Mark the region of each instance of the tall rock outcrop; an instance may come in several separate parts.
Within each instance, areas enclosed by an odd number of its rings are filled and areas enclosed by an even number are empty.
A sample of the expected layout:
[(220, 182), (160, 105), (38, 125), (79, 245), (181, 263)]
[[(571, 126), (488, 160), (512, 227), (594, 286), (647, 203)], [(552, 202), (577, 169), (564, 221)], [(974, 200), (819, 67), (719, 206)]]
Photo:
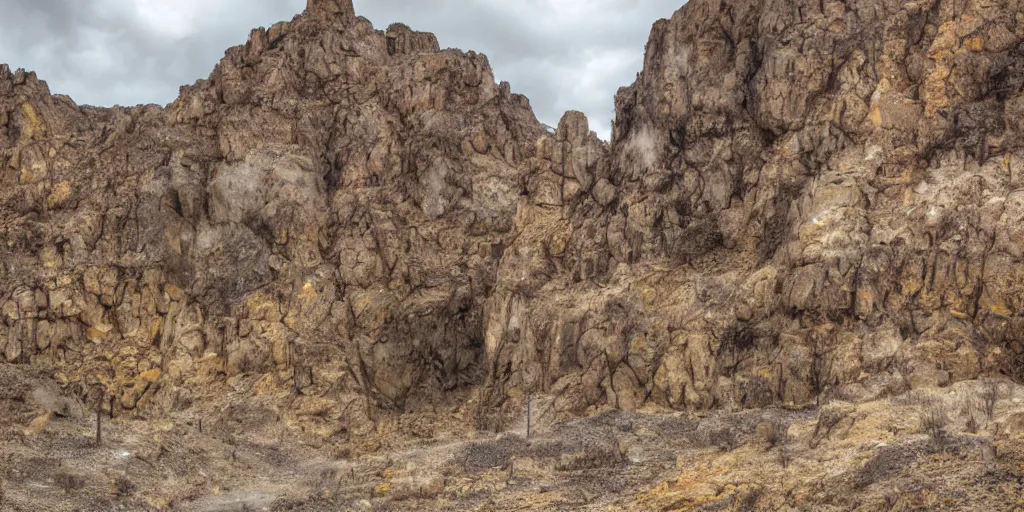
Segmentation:
[(694, 0), (654, 26), (638, 82), (619, 91), (611, 145), (596, 139), (582, 113), (569, 112), (549, 134), (507, 83), (496, 84), (485, 56), (440, 48), (435, 37), (399, 24), (377, 31), (344, 0), (311, 0), (304, 15), (252, 33), (247, 44), (230, 49), (208, 79), (186, 87), (172, 105), (104, 109), (80, 106), (53, 94), (33, 74), (0, 67), (0, 313), (0, 353), (7, 362), (55, 365), (65, 385), (81, 395), (113, 394), (118, 410), (196, 408), (224, 389), (279, 395), (287, 415), (321, 438), (365, 424), (373, 410), (416, 411), (421, 406), (477, 394), (482, 424), (519, 407), (528, 394), (550, 395), (558, 415), (579, 415), (606, 407), (695, 409), (813, 402), (824, 394), (857, 400), (1001, 372), (1017, 377), (1024, 348), (1021, 230), (1024, 202), (1020, 195), (1023, 29), (1016, 2), (731, 0)]
[(0, 274), (3, 320), (0, 351), (7, 362), (56, 365), (64, 382), (85, 394), (113, 394), (118, 410), (186, 408), (222, 391), (227, 380), (265, 374), (269, 390), (292, 392), (297, 415), (309, 408), (328, 433), (360, 420), (366, 408), (406, 410), (484, 382), (483, 305), (494, 284), (504, 240), (510, 237), (525, 166), (543, 132), (525, 98), (496, 82), (484, 55), (440, 49), (435, 36), (396, 24), (381, 32), (353, 14), (350, 1), (311, 0), (307, 11), (293, 20), (252, 31), (247, 44), (230, 49), (208, 79), (186, 87), (172, 105), (105, 109), (78, 106), (66, 97), (52, 96), (34, 74), (0, 68), (0, 141), (3, 265)]
[[(557, 410), (577, 414), (607, 406), (630, 408), (649, 403), (679, 409), (814, 402), (823, 394), (858, 400), (1000, 372), (1020, 377), (1022, 293), (1018, 227), (1024, 209), (1017, 195), (1022, 148), (1017, 116), (1024, 90), (1019, 71), (1024, 62), (1019, 46), (1024, 30), (1015, 3), (871, 0), (840, 2), (692, 0), (671, 18), (654, 24), (639, 80), (617, 94), (613, 140), (606, 161), (592, 162), (576, 115), (568, 115), (552, 142), (555, 152), (537, 155), (556, 169), (571, 154), (571, 169), (589, 169), (579, 185), (588, 192), (548, 217), (520, 214), (521, 232), (551, 232), (550, 237), (521, 237), (505, 254), (549, 254), (546, 262), (503, 260), (512, 269), (531, 266), (533, 279), (501, 280), (489, 307), (488, 336), (496, 397), (516, 388), (554, 393)], [(532, 211), (544, 211), (550, 199), (532, 195)]]

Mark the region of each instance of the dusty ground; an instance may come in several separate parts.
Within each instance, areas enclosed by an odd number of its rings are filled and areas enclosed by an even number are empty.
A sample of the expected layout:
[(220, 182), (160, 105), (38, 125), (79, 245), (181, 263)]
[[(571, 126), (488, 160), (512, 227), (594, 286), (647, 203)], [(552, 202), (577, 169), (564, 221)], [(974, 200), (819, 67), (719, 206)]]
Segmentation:
[[(860, 405), (832, 402), (819, 408), (747, 410), (704, 414), (609, 411), (587, 419), (556, 423), (544, 419), (544, 398), (536, 399), (532, 436), (526, 439), (523, 424), (502, 433), (467, 431), (462, 410), (441, 411), (433, 418), (381, 418), (377, 435), (314, 447), (303, 443), (257, 398), (227, 397), (219, 415), (206, 413), (202, 431), (195, 411), (159, 418), (103, 418), (102, 443), (96, 446), (94, 414), (85, 414), (74, 400), (62, 397), (44, 371), (0, 365), (0, 377), (7, 384), (0, 393), (0, 462), (5, 483), (1, 511), (188, 510), (200, 511), (439, 510), (1014, 510), (1019, 504), (1024, 473), (1024, 389), (1007, 381), (976, 381)], [(984, 397), (996, 390), (993, 418), (989, 419)]]

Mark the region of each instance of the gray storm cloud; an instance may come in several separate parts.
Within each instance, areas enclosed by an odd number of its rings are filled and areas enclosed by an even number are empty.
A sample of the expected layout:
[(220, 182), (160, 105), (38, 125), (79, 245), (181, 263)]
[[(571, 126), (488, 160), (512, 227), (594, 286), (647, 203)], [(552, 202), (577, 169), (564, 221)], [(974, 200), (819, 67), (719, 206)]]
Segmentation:
[[(290, 18), (303, 9), (306, 0), (180, 0), (174, 3), (155, 0), (0, 0), (0, 62), (36, 71), (55, 93), (67, 94), (81, 104), (104, 105), (172, 102), (180, 86), (207, 76), (228, 47), (244, 42), (250, 29)], [(487, 53), (498, 80), (509, 80), (515, 91), (527, 95), (541, 121), (553, 125), (567, 109), (587, 112), (593, 129), (607, 139), (613, 114), (613, 96), (618, 87), (631, 83), (642, 65), (643, 51), (652, 23), (679, 8), (684, 0), (590, 0), (520, 0), (516, 2), (493, 0), (355, 0), (356, 11), (381, 28), (397, 20), (437, 35), (442, 46)]]

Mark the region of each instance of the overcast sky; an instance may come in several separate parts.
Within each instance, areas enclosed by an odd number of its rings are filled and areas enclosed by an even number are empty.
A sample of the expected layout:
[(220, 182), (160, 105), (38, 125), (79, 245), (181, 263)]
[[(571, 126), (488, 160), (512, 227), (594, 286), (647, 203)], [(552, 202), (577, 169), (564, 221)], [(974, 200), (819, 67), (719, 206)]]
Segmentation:
[[(0, 62), (36, 71), (55, 93), (67, 94), (79, 103), (103, 106), (148, 103), (168, 104), (177, 96), (179, 86), (207, 76), (228, 47), (243, 43), (252, 28), (290, 19), (305, 7), (306, 0), (0, 0)], [(509, 80), (514, 91), (528, 95), (540, 121), (554, 126), (564, 111), (572, 109), (587, 112), (593, 130), (607, 139), (613, 114), (613, 96), (618, 87), (631, 84), (642, 65), (643, 48), (654, 20), (670, 16), (685, 0), (355, 0), (356, 12), (370, 19), (378, 29), (400, 20), (415, 29), (435, 32), (442, 46), (487, 53), (498, 80)]]

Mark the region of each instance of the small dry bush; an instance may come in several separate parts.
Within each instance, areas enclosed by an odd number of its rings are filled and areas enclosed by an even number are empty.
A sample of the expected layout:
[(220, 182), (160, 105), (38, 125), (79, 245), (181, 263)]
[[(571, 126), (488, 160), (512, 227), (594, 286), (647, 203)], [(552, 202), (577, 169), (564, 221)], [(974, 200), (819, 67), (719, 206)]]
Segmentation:
[(990, 421), (994, 419), (996, 406), (1000, 398), (1000, 394), (999, 385), (997, 381), (989, 379), (983, 382), (979, 396), (986, 419)]
[(727, 426), (710, 431), (708, 436), (709, 444), (716, 447), (722, 451), (733, 451), (739, 444), (739, 438), (735, 428)]
[(785, 442), (787, 437), (787, 426), (773, 422), (761, 422), (755, 428), (755, 434), (758, 440), (766, 444), (769, 449), (773, 448)]
[(794, 451), (787, 447), (782, 447), (778, 452), (778, 462), (780, 466), (784, 469), (788, 468), (794, 457)]
[(938, 442), (943, 440), (946, 435), (946, 429), (949, 423), (949, 411), (947, 406), (942, 399), (935, 397), (931, 397), (922, 404), (919, 418), (922, 430), (928, 434), (934, 441)]
[(774, 403), (775, 393), (774, 388), (768, 380), (760, 376), (754, 376), (741, 384), (742, 398), (743, 406), (747, 408), (766, 408)]
[(967, 418), (964, 429), (967, 433), (975, 434), (980, 430), (981, 426), (979, 419), (984, 415), (983, 408), (983, 404), (979, 393), (972, 390), (965, 390), (959, 397), (959, 415)]
[(67, 493), (69, 493), (83, 489), (86, 483), (85, 478), (80, 475), (74, 473), (67, 470), (61, 470), (55, 475), (54, 480), (55, 485)]
[(840, 428), (840, 424), (851, 425), (850, 415), (854, 413), (856, 409), (852, 404), (841, 402), (833, 402), (822, 406), (819, 410), (815, 429), (809, 442), (810, 448), (816, 448), (821, 442), (830, 437), (835, 429)]
[(971, 415), (968, 419), (965, 425), (965, 430), (969, 433), (973, 434), (977, 434), (980, 430), (980, 426), (974, 415)]
[(527, 444), (525, 439), (517, 435), (504, 435), (495, 440), (489, 440), (472, 443), (462, 449), (460, 453), (455, 456), (454, 460), (458, 461), (463, 471), (472, 472), (496, 468), (507, 469), (515, 455), (526, 450)]
[(133, 496), (135, 493), (137, 488), (134, 482), (125, 475), (121, 475), (116, 478), (114, 483), (115, 491), (118, 496), (125, 497)]
[(624, 458), (618, 446), (610, 444), (599, 444), (586, 447), (580, 451), (564, 455), (559, 459), (554, 468), (559, 471), (574, 471), (618, 466), (624, 463)]
[(892, 403), (899, 406), (918, 407), (924, 406), (935, 398), (934, 392), (924, 389), (915, 389), (904, 394), (893, 398)]
[(756, 486), (744, 489), (740, 489), (736, 497), (736, 510), (739, 512), (754, 512), (761, 509), (758, 508), (758, 502), (764, 494), (764, 489), (759, 486)]
[[(315, 487), (317, 491), (316, 494), (323, 495), (330, 495), (336, 493), (341, 483), (342, 478), (341, 473), (338, 468), (329, 468), (321, 471)], [(352, 475), (354, 478), (354, 470), (352, 470)], [(356, 479), (352, 478), (353, 482)]]

